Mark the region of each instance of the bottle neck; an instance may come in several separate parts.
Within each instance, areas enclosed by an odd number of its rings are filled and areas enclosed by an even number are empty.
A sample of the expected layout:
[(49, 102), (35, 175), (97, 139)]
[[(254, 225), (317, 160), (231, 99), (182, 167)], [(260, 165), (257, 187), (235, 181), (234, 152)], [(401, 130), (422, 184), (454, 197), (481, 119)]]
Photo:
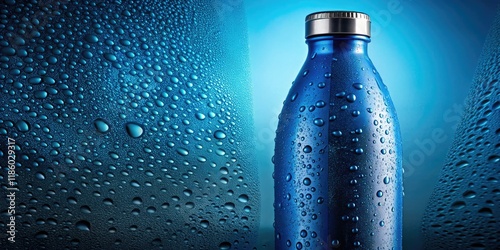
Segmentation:
[(358, 35), (326, 35), (324, 36), (319, 36), (311, 37), (306, 39), (306, 43), (308, 44), (309, 52), (310, 56), (314, 56), (316, 54), (346, 54), (363, 55), (367, 55), (367, 46), (370, 41), (369, 37)]

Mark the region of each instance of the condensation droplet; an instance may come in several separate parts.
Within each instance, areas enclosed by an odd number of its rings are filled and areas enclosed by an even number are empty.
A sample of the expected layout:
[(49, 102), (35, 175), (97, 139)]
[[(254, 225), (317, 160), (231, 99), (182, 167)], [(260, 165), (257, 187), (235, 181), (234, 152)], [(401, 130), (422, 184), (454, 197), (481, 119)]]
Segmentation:
[(99, 118), (94, 121), (94, 125), (98, 132), (103, 133), (105, 133), (109, 131), (109, 124), (104, 120), (100, 118)]
[(311, 184), (311, 180), (308, 178), (304, 178), (303, 183), (304, 185), (309, 186)]
[(324, 125), (324, 123), (323, 119), (319, 118), (316, 118), (313, 122), (316, 126), (320, 127)]
[(16, 124), (16, 128), (21, 132), (26, 132), (30, 130), (30, 124), (28, 122), (23, 120), (19, 120)]
[(352, 85), (355, 89), (360, 90), (364, 87), (363, 86), (361, 83), (355, 83)]
[(376, 194), (377, 196), (378, 197), (382, 197), (383, 195), (383, 193), (380, 189), (379, 192), (378, 190)]
[(81, 220), (79, 221), (74, 225), (80, 230), (83, 231), (90, 231), (91, 227), (90, 223), (88, 221), (84, 220)]
[(128, 135), (134, 138), (138, 138), (138, 137), (142, 136), (142, 135), (144, 131), (141, 125), (140, 125), (136, 123), (132, 123), (132, 122), (126, 124), (126, 131)]
[(217, 139), (221, 140), (225, 138), (226, 138), (226, 134), (222, 131), (220, 130), (218, 130), (214, 132), (214, 137)]
[(353, 102), (357, 101), (356, 100), (356, 95), (352, 94), (350, 94), (346, 96), (347, 101), (352, 103)]
[(231, 249), (232, 246), (231, 243), (227, 242), (223, 242), (219, 244), (219, 250), (227, 250)]
[(243, 203), (247, 203), (249, 199), (249, 197), (245, 194), (243, 194), (238, 197), (238, 201), (242, 202)]

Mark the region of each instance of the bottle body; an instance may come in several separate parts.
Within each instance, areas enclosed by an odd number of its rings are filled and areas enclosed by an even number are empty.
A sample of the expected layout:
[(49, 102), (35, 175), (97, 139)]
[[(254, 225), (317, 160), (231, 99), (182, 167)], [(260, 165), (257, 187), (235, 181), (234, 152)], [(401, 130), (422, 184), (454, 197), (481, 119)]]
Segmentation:
[(394, 108), (387, 91), (366, 52), (369, 37), (352, 35), (316, 36), (308, 39), (309, 54), (286, 99), (280, 116), (276, 138), (275, 157), (275, 239), (276, 249), (294, 248), (299, 249), (400, 249), (402, 241), (402, 153), (400, 133)]

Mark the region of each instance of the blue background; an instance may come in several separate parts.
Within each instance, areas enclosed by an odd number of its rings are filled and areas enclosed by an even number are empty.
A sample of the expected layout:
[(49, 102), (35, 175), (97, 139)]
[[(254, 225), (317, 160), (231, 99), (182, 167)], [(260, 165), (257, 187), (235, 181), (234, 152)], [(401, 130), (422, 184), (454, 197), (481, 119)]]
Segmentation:
[(273, 167), (271, 160), (274, 148), (274, 135), (277, 124), (277, 117), (290, 87), (305, 59), (307, 48), (304, 42), (304, 18), (309, 13), (327, 10), (353, 10), (365, 12), (371, 16), (373, 29), (372, 41), (369, 46), (369, 55), (389, 90), (398, 113), (403, 136), (405, 173), (404, 178), (405, 197), (404, 204), (404, 249), (422, 249), (421, 221), (427, 202), (436, 183), (454, 137), (455, 126), (460, 122), (464, 102), (469, 90), (482, 48), (498, 6), (498, 0), (430, 1), (394, 0), (350, 1), (316, 0), (281, 0), (273, 1), (255, 0), (246, 1), (250, 54), (256, 141), (262, 194), (261, 244), (271, 248), (273, 239), (272, 227), (273, 219)]

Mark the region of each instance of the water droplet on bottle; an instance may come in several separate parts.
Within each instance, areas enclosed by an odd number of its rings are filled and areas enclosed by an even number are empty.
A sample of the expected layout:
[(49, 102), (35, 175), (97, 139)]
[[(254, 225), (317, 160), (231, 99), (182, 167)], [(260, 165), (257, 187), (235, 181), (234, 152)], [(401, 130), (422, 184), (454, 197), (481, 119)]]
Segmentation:
[(356, 96), (354, 94), (350, 94), (346, 96), (347, 101), (352, 103), (353, 102), (356, 100)]
[(378, 190), (376, 194), (377, 196), (378, 197), (382, 197), (383, 195), (383, 193), (380, 189), (379, 192)]
[(320, 100), (321, 101), (317, 101), (315, 104), (316, 107), (321, 108), (325, 107), (326, 105), (326, 103), (324, 101)]
[(336, 248), (340, 247), (340, 241), (335, 239), (331, 242), (332, 247)]
[(385, 185), (386, 184), (389, 184), (390, 182), (390, 178), (388, 177), (384, 177), (383, 181)]
[(341, 137), (342, 136), (342, 132), (340, 131), (334, 131), (333, 130), (332, 135), (336, 137)]
[(302, 249), (302, 247), (303, 247), (301, 242), (297, 242), (296, 245), (296, 249)]
[(313, 123), (317, 126), (320, 127), (324, 125), (324, 123), (323, 119), (319, 118), (315, 118), (317, 119), (314, 119)]
[(305, 179), (304, 177), (303, 183), (304, 185), (309, 186), (311, 184), (311, 180), (310, 179), (306, 177)]
[(308, 145), (307, 145), (303, 148), (303, 152), (306, 153), (311, 153), (312, 151), (312, 147)]
[(307, 236), (307, 231), (305, 230), (301, 230), (300, 235), (302, 238), (308, 237)]
[(360, 90), (364, 87), (363, 86), (361, 83), (355, 83), (352, 85), (355, 89)]

